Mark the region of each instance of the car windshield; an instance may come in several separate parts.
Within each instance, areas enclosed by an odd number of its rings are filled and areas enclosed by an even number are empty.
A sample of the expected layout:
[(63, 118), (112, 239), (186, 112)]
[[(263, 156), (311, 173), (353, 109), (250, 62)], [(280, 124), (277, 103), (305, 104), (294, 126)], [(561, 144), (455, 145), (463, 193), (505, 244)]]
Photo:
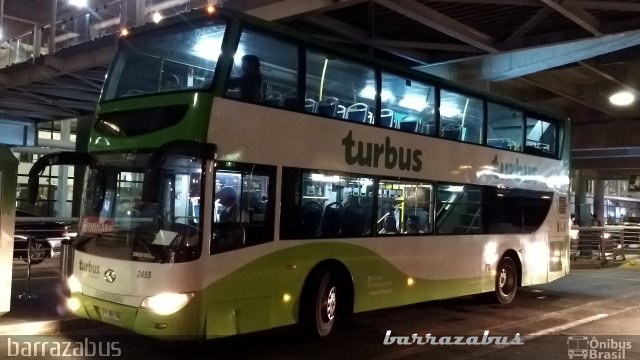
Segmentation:
[[(199, 256), (201, 248), (201, 228), (200, 209), (202, 164), (202, 160), (183, 156), (169, 156), (154, 175), (154, 182), (144, 181), (149, 154), (124, 153), (95, 156), (95, 163), (89, 169), (86, 181), (78, 235), (74, 243), (78, 250), (101, 256), (126, 260), (161, 262), (180, 262), (194, 260)], [(143, 191), (152, 192), (152, 196), (143, 196)], [(142, 198), (155, 200), (145, 202)]]
[(206, 89), (210, 87), (218, 57), (221, 52), (221, 47), (226, 26), (219, 20), (213, 20), (199, 27), (185, 26), (175, 26), (134, 36), (121, 42), (119, 49), (106, 82), (102, 100), (107, 100), (138, 95), (172, 91)]

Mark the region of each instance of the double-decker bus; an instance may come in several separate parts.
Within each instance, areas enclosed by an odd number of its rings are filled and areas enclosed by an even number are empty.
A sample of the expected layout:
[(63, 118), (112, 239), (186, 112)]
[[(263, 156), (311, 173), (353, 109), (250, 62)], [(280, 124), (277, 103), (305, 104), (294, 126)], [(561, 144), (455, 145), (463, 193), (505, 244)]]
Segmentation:
[(200, 9), (134, 30), (122, 37), (105, 81), (91, 135), (88, 154), (59, 154), (42, 160), (49, 164), (69, 162), (88, 166), (69, 289), (68, 307), (78, 316), (117, 325), (148, 336), (222, 337), (299, 323), (314, 335), (327, 336), (341, 315), (490, 291), (500, 303), (511, 303), (519, 287), (546, 283), (569, 273), (568, 203), (569, 122), (520, 103), (487, 94), (414, 70), (400, 62), (341, 49), (274, 24), (221, 8), (211, 12)]

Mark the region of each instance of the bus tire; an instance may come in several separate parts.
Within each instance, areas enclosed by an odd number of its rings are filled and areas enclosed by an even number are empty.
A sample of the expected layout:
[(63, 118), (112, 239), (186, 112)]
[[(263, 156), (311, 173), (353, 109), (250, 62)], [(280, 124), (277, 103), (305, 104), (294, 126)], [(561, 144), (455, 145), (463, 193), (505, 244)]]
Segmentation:
[(499, 262), (497, 268), (495, 282), (495, 296), (498, 302), (502, 304), (509, 304), (515, 297), (517, 292), (518, 282), (518, 271), (515, 262), (508, 256), (504, 256)]
[(319, 276), (310, 285), (308, 295), (305, 300), (306, 304), (300, 304), (304, 307), (301, 315), (302, 324), (306, 333), (316, 337), (325, 337), (330, 334), (335, 323), (337, 312), (339, 288), (335, 277), (331, 271), (329, 269), (318, 273)]

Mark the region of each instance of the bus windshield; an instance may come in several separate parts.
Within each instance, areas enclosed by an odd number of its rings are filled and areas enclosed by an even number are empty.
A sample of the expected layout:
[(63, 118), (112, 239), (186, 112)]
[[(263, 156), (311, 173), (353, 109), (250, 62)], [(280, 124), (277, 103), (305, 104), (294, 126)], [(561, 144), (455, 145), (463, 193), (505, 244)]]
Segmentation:
[(152, 185), (157, 191), (156, 202), (143, 202), (145, 169), (149, 154), (122, 153), (95, 156), (95, 163), (89, 170), (87, 178), (78, 235), (74, 243), (78, 250), (101, 256), (126, 260), (156, 262), (181, 262), (193, 260), (199, 256), (201, 248), (201, 225), (200, 210), (202, 163), (200, 159), (182, 156), (169, 156), (158, 172), (157, 183)]
[(182, 90), (187, 89), (191, 90), (206, 89), (210, 87), (218, 58), (221, 52), (221, 47), (226, 26), (219, 20), (200, 27), (170, 27), (158, 32), (143, 33), (120, 42), (120, 46), (111, 70), (106, 82), (103, 94), (103, 101), (138, 95)]

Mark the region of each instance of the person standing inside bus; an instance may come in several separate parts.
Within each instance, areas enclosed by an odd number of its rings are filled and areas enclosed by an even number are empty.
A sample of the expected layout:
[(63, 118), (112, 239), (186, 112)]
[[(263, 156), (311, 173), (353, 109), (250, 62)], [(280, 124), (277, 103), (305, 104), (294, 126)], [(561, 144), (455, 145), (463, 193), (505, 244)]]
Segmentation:
[(219, 212), (217, 216), (217, 224), (215, 232), (215, 243), (216, 251), (221, 250), (225, 250), (240, 247), (245, 243), (244, 230), (242, 222), (246, 221), (248, 218), (241, 210), (237, 200), (238, 199), (237, 192), (233, 187), (228, 186), (221, 188), (217, 195), (218, 197), (217, 203), (223, 207)]
[(260, 61), (258, 57), (254, 55), (243, 55), (241, 62), (241, 76), (229, 79), (229, 89), (237, 89), (237, 94), (238, 98), (244, 101), (255, 103), (259, 103), (263, 101), (264, 95), (261, 72), (260, 69)]

